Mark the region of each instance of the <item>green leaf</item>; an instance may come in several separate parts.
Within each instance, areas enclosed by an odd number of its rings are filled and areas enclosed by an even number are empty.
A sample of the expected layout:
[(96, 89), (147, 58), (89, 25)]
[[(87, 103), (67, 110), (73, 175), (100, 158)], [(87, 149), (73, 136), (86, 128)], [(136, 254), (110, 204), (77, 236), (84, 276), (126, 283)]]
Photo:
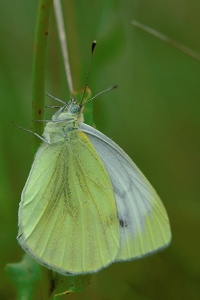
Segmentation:
[(71, 276), (63, 276), (55, 272), (53, 281), (55, 285), (53, 292), (51, 295), (51, 300), (55, 299), (60, 296), (62, 296), (66, 294), (78, 292), (81, 292), (85, 290), (90, 282), (92, 275), (92, 274), (83, 275)]
[(23, 299), (24, 300), (41, 299), (41, 297), (39, 297), (40, 288), (38, 288), (39, 286), (39, 282), (41, 279), (42, 271), (42, 267), (34, 260), (29, 256), (25, 254), (22, 259), (19, 263), (8, 264), (7, 263), (6, 270), (7, 275), (13, 284), (16, 290), (17, 294), (17, 299), (21, 300)]

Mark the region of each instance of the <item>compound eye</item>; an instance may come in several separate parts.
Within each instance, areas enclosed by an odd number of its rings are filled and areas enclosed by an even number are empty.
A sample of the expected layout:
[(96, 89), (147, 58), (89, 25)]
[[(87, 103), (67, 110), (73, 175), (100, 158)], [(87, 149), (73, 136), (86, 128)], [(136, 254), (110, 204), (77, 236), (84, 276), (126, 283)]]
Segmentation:
[(80, 110), (80, 106), (79, 105), (75, 105), (73, 106), (72, 106), (70, 110), (72, 114), (75, 114), (79, 112)]

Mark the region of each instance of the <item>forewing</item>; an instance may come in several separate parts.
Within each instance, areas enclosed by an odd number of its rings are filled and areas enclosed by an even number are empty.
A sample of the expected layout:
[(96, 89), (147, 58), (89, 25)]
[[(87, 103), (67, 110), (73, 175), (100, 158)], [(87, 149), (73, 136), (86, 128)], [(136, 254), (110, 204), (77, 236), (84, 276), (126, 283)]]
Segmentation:
[(66, 142), (47, 145), (43, 144), (37, 153), (27, 181), (23, 191), (19, 211), (19, 234), (18, 239), (21, 245), (25, 250), (36, 258), (39, 262), (56, 271), (65, 274), (68, 272), (74, 274), (94, 272), (106, 266), (115, 260), (119, 248), (120, 238), (120, 231), (115, 200), (112, 185), (102, 162), (88, 138), (82, 131), (73, 131)]
[(113, 186), (118, 210), (118, 216), (120, 224), (121, 237), (120, 240), (120, 248), (116, 260), (127, 260), (139, 257), (155, 251), (168, 245), (171, 238), (171, 232), (168, 217), (165, 209), (159, 197), (154, 189), (139, 169), (122, 149), (110, 139), (95, 129), (85, 124), (80, 123), (79, 128), (84, 131), (92, 143), (102, 160), (106, 168)]

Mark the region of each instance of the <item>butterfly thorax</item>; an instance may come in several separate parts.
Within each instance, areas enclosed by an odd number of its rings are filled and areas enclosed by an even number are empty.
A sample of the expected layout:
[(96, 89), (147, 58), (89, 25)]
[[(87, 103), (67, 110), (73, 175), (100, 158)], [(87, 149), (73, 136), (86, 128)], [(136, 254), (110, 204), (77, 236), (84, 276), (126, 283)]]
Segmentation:
[(67, 104), (62, 107), (53, 115), (52, 120), (46, 124), (43, 134), (43, 136), (50, 144), (65, 141), (68, 137), (69, 132), (73, 130), (77, 130), (78, 128), (79, 123), (83, 122), (84, 120), (83, 119), (82, 108), (74, 98), (73, 97)]

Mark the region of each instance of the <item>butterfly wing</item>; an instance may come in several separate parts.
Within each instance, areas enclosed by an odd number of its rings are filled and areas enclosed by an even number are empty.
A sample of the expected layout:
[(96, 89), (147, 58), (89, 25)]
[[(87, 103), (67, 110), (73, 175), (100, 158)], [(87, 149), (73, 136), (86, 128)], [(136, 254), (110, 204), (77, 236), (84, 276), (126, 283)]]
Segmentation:
[(85, 124), (81, 123), (78, 128), (85, 132), (101, 158), (106, 168), (113, 186), (118, 210), (118, 216), (120, 224), (120, 246), (119, 251), (116, 257), (115, 261), (134, 259), (155, 251), (168, 245), (170, 241), (171, 237), (170, 225), (166, 211), (159, 197), (154, 189), (142, 173), (125, 152), (116, 144), (110, 139), (92, 127)]
[(102, 162), (88, 138), (82, 131), (74, 130), (69, 136), (69, 140), (65, 142), (50, 144), (42, 144), (37, 153), (34, 161), (27, 181), (23, 191), (19, 209), (19, 231), (18, 240), (22, 247), (44, 265), (62, 274), (70, 273), (75, 274), (94, 272), (104, 267), (113, 262), (118, 252), (120, 240), (120, 231), (116, 205), (112, 185)]

